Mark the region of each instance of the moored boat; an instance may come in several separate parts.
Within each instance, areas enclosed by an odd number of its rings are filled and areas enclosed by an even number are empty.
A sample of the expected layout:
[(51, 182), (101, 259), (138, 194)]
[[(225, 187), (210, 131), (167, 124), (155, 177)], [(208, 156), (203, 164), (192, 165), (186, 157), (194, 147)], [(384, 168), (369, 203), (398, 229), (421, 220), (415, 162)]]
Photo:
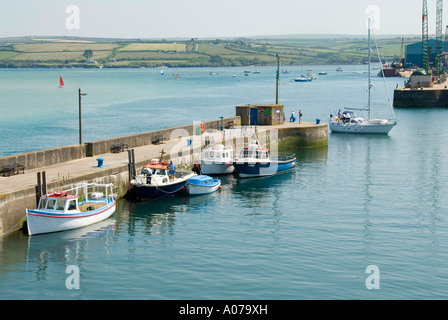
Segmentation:
[(195, 177), (189, 178), (186, 187), (187, 192), (191, 195), (199, 195), (208, 194), (216, 191), (221, 188), (221, 182), (219, 179), (215, 179), (207, 175), (196, 175)]
[[(345, 108), (346, 110), (341, 113), (339, 109), (337, 118), (330, 115), (329, 127), (332, 132), (347, 133), (377, 134), (388, 134), (389, 132), (397, 123), (395, 119), (373, 119), (371, 112), (371, 90), (372, 86), (371, 77), (371, 47), (370, 42), (371, 35), (370, 20), (369, 18), (368, 41), (368, 46), (369, 50), (368, 57), (368, 97), (367, 106), (365, 109), (361, 108)], [(356, 116), (352, 110), (363, 110), (368, 112), (366, 117)], [(391, 110), (393, 111), (392, 105)]]
[(201, 173), (207, 175), (228, 174), (232, 173), (234, 170), (233, 162), (234, 158), (233, 153), (233, 147), (224, 146), (223, 144), (211, 144), (202, 150), (202, 157), (201, 161), (200, 166)]
[(197, 174), (190, 172), (175, 172), (174, 176), (170, 176), (170, 162), (159, 159), (152, 159), (149, 163), (144, 165), (141, 170), (140, 174), (136, 176), (130, 183), (130, 187), (128, 191), (128, 197), (130, 200), (142, 202), (143, 201), (152, 201), (164, 198), (175, 194), (181, 191), (187, 183), (188, 179)]
[(309, 82), (313, 80), (313, 78), (309, 76), (305, 76), (301, 75), (300, 77), (296, 78), (294, 78), (294, 81), (297, 82)]
[(258, 144), (254, 143), (242, 150), (239, 157), (233, 163), (237, 174), (242, 178), (253, 177), (268, 176), (294, 169), (296, 165), (296, 159), (294, 156), (270, 157), (269, 151), (267, 148), (261, 147)]
[[(28, 233), (30, 235), (55, 232), (79, 228), (99, 222), (108, 218), (115, 212), (116, 204), (116, 196), (114, 193), (114, 186), (111, 184), (80, 184), (75, 188), (64, 191), (56, 191), (50, 194), (43, 195), (40, 199), (37, 209), (26, 209), (26, 221)], [(80, 198), (84, 200), (79, 201)]]

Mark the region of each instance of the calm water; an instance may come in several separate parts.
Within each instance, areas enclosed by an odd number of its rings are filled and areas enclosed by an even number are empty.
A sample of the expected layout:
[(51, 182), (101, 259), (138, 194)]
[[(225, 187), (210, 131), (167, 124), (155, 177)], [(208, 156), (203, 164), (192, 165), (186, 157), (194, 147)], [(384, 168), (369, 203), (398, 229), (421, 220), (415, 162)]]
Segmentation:
[[(181, 195), (153, 203), (132, 204), (120, 199), (115, 215), (102, 223), (76, 231), (29, 237), (17, 233), (0, 239), (0, 299), (448, 299), (448, 225), (447, 126), (448, 110), (399, 110), (394, 110), (399, 123), (387, 136), (365, 136), (330, 134), (328, 148), (292, 151), (298, 158), (298, 166), (294, 171), (267, 178), (243, 180), (228, 176), (222, 178), (223, 189), (219, 193), (193, 198)], [(244, 77), (243, 69), (165, 69), (165, 77), (157, 69), (113, 70), (0, 70), (1, 155), (77, 143), (77, 88), (89, 93), (83, 100), (83, 120), (85, 141), (93, 140), (234, 115), (236, 106), (251, 103), (275, 103), (275, 68), (257, 68), (261, 73)], [(367, 96), (365, 66), (344, 66), (342, 74), (335, 72), (336, 66), (309, 67), (316, 71), (328, 71), (328, 75), (310, 83), (296, 83), (291, 80), (309, 68), (288, 68), (293, 73), (281, 74), (280, 103), (284, 104), (287, 118), (291, 109), (303, 108), (304, 121), (327, 120), (329, 114), (345, 106), (365, 106)], [(378, 117), (389, 117), (391, 113), (382, 79), (375, 77), (373, 95)], [(69, 266), (78, 267), (80, 277), (80, 289), (67, 289), (66, 280), (72, 275), (65, 272)], [(371, 265), (378, 267), (377, 289), (368, 289), (366, 268)], [(404, 78), (388, 78), (387, 85), (391, 98), (397, 84), (402, 85)], [(57, 84), (60, 73), (68, 86), (59, 90)], [(172, 73), (179, 73), (181, 77), (178, 81)], [(220, 72), (212, 77), (210, 71)]]

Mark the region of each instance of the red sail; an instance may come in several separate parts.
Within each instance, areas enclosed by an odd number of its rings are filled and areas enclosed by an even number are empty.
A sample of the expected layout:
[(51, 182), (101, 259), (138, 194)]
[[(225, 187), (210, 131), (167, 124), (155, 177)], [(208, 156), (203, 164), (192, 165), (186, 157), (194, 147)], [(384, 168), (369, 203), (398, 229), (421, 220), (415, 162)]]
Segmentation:
[(64, 85), (64, 83), (62, 78), (60, 75), (60, 81), (59, 79), (60, 85), (60, 87), (63, 87)]

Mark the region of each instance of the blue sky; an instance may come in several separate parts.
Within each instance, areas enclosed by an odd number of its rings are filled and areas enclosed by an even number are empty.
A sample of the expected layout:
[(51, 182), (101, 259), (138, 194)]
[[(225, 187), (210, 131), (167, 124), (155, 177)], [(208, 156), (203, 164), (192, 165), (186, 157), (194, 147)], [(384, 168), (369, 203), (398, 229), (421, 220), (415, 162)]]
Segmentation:
[[(28, 0), (0, 0), (0, 37), (25, 36), (72, 36), (130, 38), (214, 38), (268, 35), (309, 34), (366, 34), (366, 20), (369, 14), (366, 10), (374, 13), (378, 21), (378, 28), (376, 34), (394, 34), (398, 35), (421, 34), (421, 22), (422, 0), (339, 0), (227, 0), (223, 1), (211, 0), (45, 0), (32, 1)], [(428, 0), (429, 22), (429, 33), (435, 33), (436, 9), (436, 0)], [(444, 8), (443, 33), (448, 22), (448, 1), (445, 1)], [(79, 9), (76, 19), (78, 23), (75, 28), (73, 11), (66, 13), (67, 8), (71, 5)]]

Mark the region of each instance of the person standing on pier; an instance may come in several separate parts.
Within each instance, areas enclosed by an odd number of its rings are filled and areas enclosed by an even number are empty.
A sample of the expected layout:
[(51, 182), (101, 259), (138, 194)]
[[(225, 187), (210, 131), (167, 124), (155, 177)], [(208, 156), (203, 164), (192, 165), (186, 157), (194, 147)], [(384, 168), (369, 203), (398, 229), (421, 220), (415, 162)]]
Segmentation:
[(300, 108), (299, 110), (299, 125), (301, 122), (302, 115), (302, 111)]
[(295, 113), (293, 109), (290, 117), (290, 122), (295, 122)]

